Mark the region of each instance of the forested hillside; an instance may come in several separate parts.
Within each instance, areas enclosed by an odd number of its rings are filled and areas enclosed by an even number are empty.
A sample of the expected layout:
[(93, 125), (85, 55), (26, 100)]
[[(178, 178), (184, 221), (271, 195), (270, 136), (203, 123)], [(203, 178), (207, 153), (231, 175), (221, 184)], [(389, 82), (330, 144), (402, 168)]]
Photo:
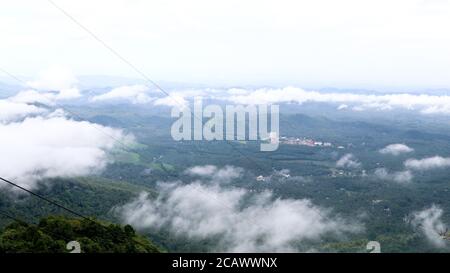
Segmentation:
[(121, 225), (101, 223), (95, 220), (69, 218), (60, 216), (50, 216), (40, 220), (39, 224), (33, 225), (22, 222), (15, 222), (10, 224), (0, 231), (0, 253), (67, 253), (74, 250), (66, 245), (70, 242), (74, 241), (79, 243), (81, 253), (153, 253), (160, 252), (160, 249), (147, 239), (137, 234), (133, 228), (129, 225), (122, 227)]

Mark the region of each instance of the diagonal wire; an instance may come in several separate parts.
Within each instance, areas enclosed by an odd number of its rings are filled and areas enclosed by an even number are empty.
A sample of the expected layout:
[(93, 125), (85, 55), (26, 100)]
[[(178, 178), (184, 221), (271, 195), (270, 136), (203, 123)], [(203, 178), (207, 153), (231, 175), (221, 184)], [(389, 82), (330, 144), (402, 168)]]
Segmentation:
[[(105, 42), (97, 35), (79, 21), (73, 16), (57, 4), (52, 0), (47, 0), (51, 5), (57, 9), (68, 18), (78, 26), (86, 32), (94, 39), (102, 45), (108, 50), (115, 56), (130, 67), (133, 70), (145, 80), (152, 85), (157, 89), (166, 95), (182, 108), (186, 106), (180, 102), (153, 80), (124, 57), (120, 53), (110, 46)], [(226, 141), (230, 146), (233, 150), (237, 152), (248, 160), (252, 162), (260, 171), (264, 172), (265, 169), (261, 166), (254, 160), (250, 157), (245, 154), (230, 143)], [(193, 117), (202, 122), (203, 122), (202, 118), (197, 116), (193, 111)]]
[[(52, 0), (47, 0), (47, 1), (77, 25), (107, 49), (114, 55), (126, 64), (147, 81), (163, 93), (165, 94), (181, 107), (186, 107), (172, 96), (159, 85), (144, 73), (120, 54), (114, 49), (101, 39), (75, 18), (65, 10), (59, 6)], [(225, 143), (229, 144), (232, 149), (237, 152), (251, 162), (260, 172), (265, 173), (265, 169), (261, 166), (254, 160), (250, 157), (246, 155), (232, 144), (226, 140)], [(203, 118), (197, 116), (194, 111), (192, 113), (194, 118), (198, 120), (203, 124)], [(194, 148), (198, 151), (196, 146), (194, 140)], [(316, 212), (320, 215), (319, 216), (323, 217), (320, 212)], [(227, 207), (231, 207), (227, 204), (223, 204)]]
[(133, 69), (133, 70), (159, 90), (165, 94), (170, 97), (177, 103), (181, 106), (183, 106), (179, 101), (174, 98), (166, 91), (159, 85), (139, 69), (120, 54), (114, 49), (106, 43), (95, 34), (82, 24), (75, 18), (70, 14), (51, 0), (46, 0), (67, 17), (73, 22), (86, 32), (97, 41), (123, 62)]
[[(121, 140), (109, 134), (97, 126), (89, 122), (89, 125), (98, 130), (104, 134), (108, 136), (114, 140), (122, 146), (126, 151), (136, 152)], [(41, 199), (46, 198), (21, 186), (9, 180), (0, 177), (0, 181), (2, 181), (27, 192)], [(1, 71), (15, 79), (21, 83), (27, 86), (33, 88), (29, 84), (18, 77), (12, 74), (1, 68), (0, 69)], [(70, 113), (79, 119), (84, 120), (80, 115), (72, 111), (61, 105), (55, 104), (55, 105), (64, 110)], [(232, 208), (228, 203), (223, 202), (213, 195), (209, 197), (212, 198), (219, 203), (221, 203), (224, 207), (228, 208)], [(174, 175), (167, 170), (163, 165), (165, 163), (161, 163), (161, 169), (165, 172), (168, 177), (173, 176), (178, 177), (178, 173)], [(62, 206), (55, 201), (48, 199), (49, 203), (51, 203), (67, 211), (73, 211), (67, 208), (62, 208)], [(197, 190), (200, 194), (210, 196), (203, 189), (197, 188)], [(89, 221), (96, 222), (85, 216), (81, 216), (81, 214), (77, 212), (73, 213), (73, 214), (89, 220)], [(193, 146), (196, 151), (200, 152), (194, 141)]]
[[(92, 219), (61, 204), (55, 201), (23, 187), (9, 180), (2, 177), (0, 177), (0, 180), (10, 185), (28, 193), (55, 206), (64, 210), (74, 215), (94, 224), (97, 225), (102, 228), (107, 229), (107, 227), (103, 224)], [(0, 211), (0, 214), (6, 217), (16, 221), (20, 223), (22, 223), (29, 224), (16, 218)], [(133, 238), (133, 241), (138, 244), (144, 247), (145, 250), (146, 246), (146, 245), (138, 241)]]
[[(148, 82), (170, 98), (176, 103), (182, 107), (186, 106), (172, 96), (159, 85), (125, 58), (86, 27), (66, 11), (51, 0), (47, 0), (48, 2), (62, 13), (78, 26), (85, 31), (93, 38), (107, 49), (114, 55), (131, 68)], [(12, 182), (2, 178), (0, 179), (9, 184), (14, 184), (19, 187), (31, 194), (35, 196), (45, 200), (50, 203), (72, 213), (73, 214), (88, 220), (96, 222), (72, 210), (61, 205), (54, 201), (39, 195), (20, 186)], [(245, 154), (233, 145), (227, 141), (225, 142), (229, 144), (232, 149), (253, 163), (260, 171), (264, 172), (266, 170), (260, 166), (257, 162)], [(95, 126), (98, 130), (103, 131), (104, 134), (108, 135), (124, 147), (128, 146), (120, 140), (114, 137)], [(74, 112), (63, 107), (59, 106), (60, 107), (71, 114), (79, 118), (84, 119)], [(21, 82), (24, 82), (10, 73), (0, 68), (4, 73)], [(201, 120), (201, 118), (197, 117), (194, 112), (194, 118)], [(197, 148), (194, 140), (194, 146), (197, 151)]]
[(37, 193), (33, 191), (27, 189), (9, 180), (2, 177), (0, 177), (0, 180), (10, 185), (28, 193), (53, 205), (66, 211), (83, 219), (93, 222), (96, 222), (91, 219), (73, 210), (62, 205), (57, 202)]
[[(106, 48), (114, 55), (130, 67), (148, 82), (170, 98), (181, 107), (185, 106), (172, 96), (165, 90), (159, 85), (120, 54), (91, 31), (66, 11), (51, 0), (47, 0), (49, 3), (61, 12), (73, 22)], [(248, 156), (239, 149), (229, 142), (227, 140), (226, 142), (234, 151), (238, 153), (249, 161), (253, 163), (259, 171), (264, 173), (265, 169), (261, 166), (255, 160)], [(128, 146), (124, 142), (105, 132), (96, 126), (92, 124), (97, 130), (101, 131), (113, 139), (128, 151), (130, 151)], [(29, 87), (29, 84), (25, 82), (19, 78), (8, 72), (3, 69), (1, 69), (4, 73), (8, 75)], [(66, 108), (60, 105), (57, 106), (61, 108), (76, 117), (81, 119), (85, 119), (73, 111)], [(196, 151), (200, 152), (194, 140), (193, 145)], [(169, 177), (173, 175), (168, 172), (165, 168), (162, 168), (166, 173)], [(202, 121), (202, 119), (193, 113), (194, 118)], [(223, 204), (227, 206), (229, 205)]]

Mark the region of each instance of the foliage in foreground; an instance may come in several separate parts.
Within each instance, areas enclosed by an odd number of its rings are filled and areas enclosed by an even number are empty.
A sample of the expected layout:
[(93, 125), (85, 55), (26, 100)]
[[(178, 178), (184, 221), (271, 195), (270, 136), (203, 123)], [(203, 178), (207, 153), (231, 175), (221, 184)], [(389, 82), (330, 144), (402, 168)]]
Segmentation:
[(0, 253), (67, 253), (71, 250), (66, 249), (67, 242), (76, 241), (80, 243), (82, 253), (150, 253), (161, 252), (158, 248), (147, 239), (135, 233), (134, 229), (130, 225), (122, 226), (114, 224), (102, 224), (84, 219), (75, 219), (58, 216), (52, 216), (41, 219), (38, 225), (31, 225), (24, 223), (13, 223), (9, 225), (0, 232)]

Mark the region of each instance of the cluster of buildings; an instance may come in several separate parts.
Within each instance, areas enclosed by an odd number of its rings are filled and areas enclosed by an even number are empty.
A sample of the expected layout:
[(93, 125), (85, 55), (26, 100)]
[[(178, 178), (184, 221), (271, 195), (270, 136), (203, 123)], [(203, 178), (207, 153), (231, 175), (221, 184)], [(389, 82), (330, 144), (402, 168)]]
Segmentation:
[[(326, 147), (333, 147), (332, 143), (328, 142), (317, 141), (312, 139), (305, 138), (285, 137), (280, 137), (280, 143), (284, 144), (293, 145), (301, 145), (313, 147), (319, 146)], [(338, 148), (341, 147), (340, 145)]]
[(256, 177), (256, 181), (261, 182), (270, 181), (273, 176), (279, 176), (277, 177), (284, 179), (289, 178), (292, 176), (287, 172), (282, 170), (277, 172), (276, 173), (269, 176), (266, 176), (260, 175)]
[(347, 171), (340, 169), (333, 169), (335, 168), (331, 169), (331, 174), (330, 172), (329, 176), (334, 178), (339, 177), (366, 177), (367, 175), (367, 174), (366, 170), (356, 171)]

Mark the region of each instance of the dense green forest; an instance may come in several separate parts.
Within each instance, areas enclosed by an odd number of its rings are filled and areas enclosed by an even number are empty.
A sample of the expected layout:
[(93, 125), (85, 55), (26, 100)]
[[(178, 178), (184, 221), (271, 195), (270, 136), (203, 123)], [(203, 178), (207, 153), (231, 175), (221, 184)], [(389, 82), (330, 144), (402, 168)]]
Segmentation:
[(22, 222), (15, 222), (8, 225), (0, 232), (0, 253), (67, 253), (74, 250), (66, 244), (74, 241), (79, 243), (81, 253), (153, 253), (160, 252), (160, 249), (146, 238), (137, 234), (133, 228), (129, 225), (122, 227), (119, 225), (108, 223), (101, 223), (94, 219), (76, 219), (59, 216), (50, 216), (41, 219), (37, 225), (33, 225)]

